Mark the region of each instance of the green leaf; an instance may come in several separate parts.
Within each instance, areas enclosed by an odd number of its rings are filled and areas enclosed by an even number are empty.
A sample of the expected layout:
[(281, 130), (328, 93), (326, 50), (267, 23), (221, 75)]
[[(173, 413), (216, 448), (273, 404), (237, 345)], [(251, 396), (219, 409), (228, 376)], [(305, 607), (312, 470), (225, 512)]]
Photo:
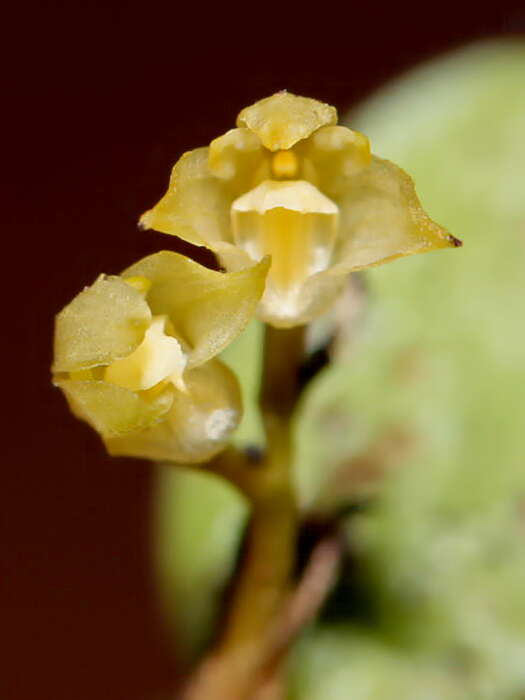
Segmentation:
[(234, 436), (234, 442), (241, 448), (249, 446), (263, 446), (265, 438), (258, 406), (258, 397), (262, 362), (264, 327), (262, 323), (253, 319), (245, 331), (221, 354), (221, 359), (235, 372), (241, 385), (244, 410), (244, 415), (241, 423)]
[[(381, 614), (379, 625), (369, 631), (376, 644), (388, 646), (388, 661), (356, 640), (339, 641), (340, 660), (331, 659), (332, 670), (313, 672), (309, 660), (326, 654), (326, 637), (313, 635), (307, 655), (297, 657), (296, 698), (314, 700), (329, 698), (449, 698), (448, 690), (432, 686), (433, 673), (446, 677), (460, 697), (506, 700), (521, 697), (525, 690), (525, 556), (523, 514), (525, 483), (523, 428), (525, 424), (525, 328), (523, 311), (525, 296), (525, 138), (525, 43), (509, 41), (481, 43), (429, 63), (384, 88), (351, 116), (348, 124), (368, 134), (375, 152), (398, 163), (412, 175), (426, 211), (466, 244), (463, 249), (403, 260), (371, 271), (366, 276), (369, 298), (368, 313), (347, 355), (318, 378), (304, 404), (298, 432), (300, 451), (297, 468), (303, 504), (313, 507), (324, 484), (341, 465), (371, 453), (385, 431), (401, 427), (410, 437), (410, 451), (387, 479), (374, 510), (350, 526), (349, 535), (365, 562)], [(393, 693), (378, 681), (404, 648), (418, 691)], [(393, 663), (395, 678), (406, 662), (401, 658)]]
[(176, 645), (178, 658), (190, 658), (199, 653), (211, 634), (225, 585), (234, 566), (240, 536), (247, 514), (247, 506), (239, 493), (222, 479), (206, 473), (171, 465), (159, 465), (154, 496), (154, 541), (155, 569), (158, 591), (168, 629)]

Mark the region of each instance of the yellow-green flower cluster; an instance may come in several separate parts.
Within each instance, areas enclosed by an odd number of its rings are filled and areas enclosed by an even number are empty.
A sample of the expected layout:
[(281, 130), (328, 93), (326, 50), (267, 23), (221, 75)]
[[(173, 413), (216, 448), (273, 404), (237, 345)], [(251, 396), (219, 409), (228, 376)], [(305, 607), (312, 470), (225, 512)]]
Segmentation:
[(204, 462), (223, 448), (240, 420), (242, 409), (237, 379), (217, 357), (255, 315), (278, 328), (304, 324), (326, 311), (339, 295), (347, 273), (416, 253), (460, 244), (428, 217), (420, 206), (410, 177), (394, 164), (371, 155), (367, 137), (337, 124), (336, 109), (315, 100), (281, 92), (240, 111), (236, 128), (215, 139), (208, 147), (188, 152), (174, 165), (169, 189), (157, 205), (142, 217), (142, 224), (212, 250), (227, 272), (208, 270), (184, 256), (166, 251), (147, 257), (116, 276), (101, 276), (59, 313), (56, 320), (54, 382), (62, 389), (73, 412), (97, 430), (110, 453), (184, 462)]

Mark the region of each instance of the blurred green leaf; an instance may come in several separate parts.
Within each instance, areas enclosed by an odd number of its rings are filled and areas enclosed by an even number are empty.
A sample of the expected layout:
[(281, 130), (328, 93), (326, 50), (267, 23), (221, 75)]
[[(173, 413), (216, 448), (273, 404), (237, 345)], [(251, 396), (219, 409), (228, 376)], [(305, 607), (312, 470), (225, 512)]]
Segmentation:
[(349, 626), (336, 626), (305, 635), (296, 648), (289, 664), (293, 685), (289, 700), (318, 700), (395, 700), (474, 700), (474, 696), (466, 693), (467, 689), (454, 680), (454, 669), (440, 669), (424, 656), (415, 654), (410, 655), (390, 645), (376, 635), (370, 635)]
[(180, 658), (190, 658), (201, 651), (207, 641), (215, 620), (218, 601), (234, 565), (240, 535), (247, 513), (247, 505), (235, 489), (219, 478), (193, 469), (186, 469), (169, 465), (158, 465), (155, 498), (154, 546), (157, 584), (161, 605)]
[[(367, 452), (386, 429), (401, 425), (413, 438), (412, 454), (388, 480), (375, 508), (350, 533), (368, 563), (371, 581), (383, 608), (382, 634), (388, 635), (390, 655), (408, 647), (440, 674), (453, 662), (465, 698), (518, 698), (525, 690), (525, 468), (523, 432), (525, 424), (525, 200), (525, 43), (507, 41), (475, 45), (416, 70), (382, 90), (353, 114), (348, 123), (368, 134), (376, 152), (395, 161), (413, 175), (426, 210), (466, 244), (463, 249), (403, 260), (368, 273), (370, 307), (358, 341), (346, 359), (329, 368), (310, 390), (299, 426), (300, 457), (297, 467), (303, 502), (313, 504), (320, 484), (319, 463), (330, 473), (343, 461)], [(370, 691), (354, 695), (350, 684), (328, 693), (322, 680), (297, 696), (310, 700), (353, 697), (390, 699), (389, 690), (376, 688), (372, 682), (384, 664), (383, 660), (366, 664)], [(422, 680), (421, 692), (408, 697), (450, 697)], [(316, 437), (331, 424), (330, 440), (318, 441)], [(316, 653), (315, 636), (309, 647), (309, 661)], [(319, 637), (319, 654), (323, 655), (324, 641)]]
[(234, 434), (234, 441), (240, 448), (248, 446), (262, 446), (265, 439), (260, 414), (258, 408), (258, 396), (262, 363), (262, 356), (264, 337), (264, 325), (260, 322), (254, 319), (244, 332), (232, 343), (226, 349), (221, 355), (221, 359), (234, 370), (241, 384), (243, 396), (244, 414), (241, 424)]

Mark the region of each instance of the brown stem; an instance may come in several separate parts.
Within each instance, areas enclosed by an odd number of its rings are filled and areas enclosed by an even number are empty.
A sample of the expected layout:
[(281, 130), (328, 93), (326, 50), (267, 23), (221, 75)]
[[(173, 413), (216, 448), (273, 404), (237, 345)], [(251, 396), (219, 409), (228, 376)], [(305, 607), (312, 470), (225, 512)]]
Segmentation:
[(316, 616), (335, 582), (344, 548), (341, 536), (336, 533), (323, 539), (315, 546), (299, 583), (287, 602), (278, 619), (268, 647), (265, 668), (269, 670), (277, 668), (279, 664), (283, 659), (291, 645), (304, 627)]
[(301, 631), (318, 613), (335, 581), (344, 549), (342, 538), (337, 532), (319, 541), (312, 552), (301, 579), (287, 602), (277, 620), (267, 648), (266, 657), (260, 675), (260, 684), (252, 700), (283, 700), (285, 696), (283, 673), (283, 662), (291, 646)]

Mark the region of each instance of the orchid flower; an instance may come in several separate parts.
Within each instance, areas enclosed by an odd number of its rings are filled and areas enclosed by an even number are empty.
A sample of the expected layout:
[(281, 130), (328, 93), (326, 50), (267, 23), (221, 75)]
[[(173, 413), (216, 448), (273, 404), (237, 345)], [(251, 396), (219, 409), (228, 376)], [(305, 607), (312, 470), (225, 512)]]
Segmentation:
[(281, 92), (241, 110), (236, 127), (212, 141), (209, 146), (186, 152), (174, 166), (168, 190), (161, 200), (141, 217), (142, 225), (212, 250), (227, 271), (246, 269), (267, 255), (271, 256), (271, 265), (258, 313), (262, 320), (276, 327), (289, 327), (309, 322), (327, 310), (341, 291), (348, 273), (391, 261), (404, 256), (460, 245), (459, 241), (430, 219), (422, 208), (410, 177), (393, 163), (371, 155), (368, 139), (360, 133), (339, 125), (335, 108), (312, 99)]
[(74, 413), (98, 431), (110, 453), (184, 462), (206, 461), (223, 448), (242, 415), (240, 392), (236, 377), (216, 356), (240, 333), (251, 318), (262, 294), (268, 267), (267, 260), (238, 272), (224, 273), (208, 269), (181, 255), (165, 251), (145, 258), (124, 271), (121, 276), (100, 276), (95, 283), (81, 292), (57, 315), (55, 333), (54, 383), (62, 389)]

